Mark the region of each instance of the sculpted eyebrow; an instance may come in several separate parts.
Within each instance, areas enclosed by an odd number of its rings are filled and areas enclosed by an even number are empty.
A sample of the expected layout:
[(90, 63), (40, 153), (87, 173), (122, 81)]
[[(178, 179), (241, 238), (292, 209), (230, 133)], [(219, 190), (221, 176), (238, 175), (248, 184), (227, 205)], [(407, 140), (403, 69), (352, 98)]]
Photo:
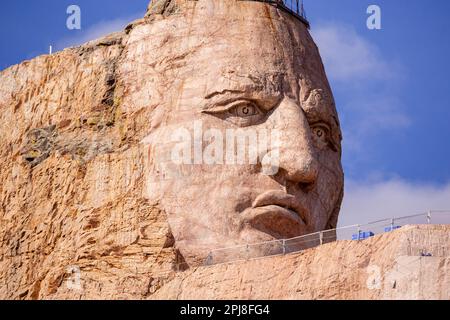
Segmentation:
[(250, 100), (244, 91), (236, 90), (226, 90), (219, 92), (214, 92), (205, 96), (205, 100), (207, 100), (206, 104), (203, 107), (203, 111), (207, 111), (218, 108), (223, 107), (237, 100), (242, 99)]
[(206, 99), (210, 99), (215, 97), (219, 95), (232, 94), (242, 94), (246, 92), (242, 90), (238, 90), (226, 89), (221, 91), (216, 91), (206, 95), (205, 98)]
[(209, 100), (204, 107), (205, 110), (211, 109), (218, 106), (223, 106), (235, 101), (239, 99), (251, 101), (255, 103), (264, 110), (268, 111), (272, 109), (277, 105), (280, 100), (281, 96), (277, 95), (270, 95), (270, 93), (265, 93), (265, 90), (258, 88), (248, 88), (244, 90), (234, 89), (226, 89), (210, 93), (205, 96), (205, 100)]

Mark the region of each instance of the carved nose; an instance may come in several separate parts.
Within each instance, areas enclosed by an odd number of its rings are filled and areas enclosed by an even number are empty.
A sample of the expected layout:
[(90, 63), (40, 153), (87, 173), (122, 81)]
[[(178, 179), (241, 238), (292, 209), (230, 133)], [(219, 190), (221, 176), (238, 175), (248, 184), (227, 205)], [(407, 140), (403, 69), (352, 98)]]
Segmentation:
[(302, 186), (309, 186), (315, 183), (318, 175), (319, 165), (312, 142), (310, 126), (303, 111), (299, 105), (293, 100), (285, 98), (277, 109), (277, 121), (280, 126), (279, 167), (279, 175), (282, 175), (283, 180)]
[(286, 181), (291, 182), (298, 184), (302, 186), (308, 186), (314, 184), (316, 181), (318, 173), (318, 167), (317, 160), (312, 156), (301, 154), (298, 158), (292, 159), (286, 159), (281, 161), (280, 166), (280, 173), (283, 174)]

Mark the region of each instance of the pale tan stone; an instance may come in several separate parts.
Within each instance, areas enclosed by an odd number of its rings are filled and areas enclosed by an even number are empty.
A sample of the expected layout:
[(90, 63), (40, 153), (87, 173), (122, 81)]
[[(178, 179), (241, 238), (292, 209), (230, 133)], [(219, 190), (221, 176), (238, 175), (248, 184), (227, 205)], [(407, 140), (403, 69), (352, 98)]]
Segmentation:
[[(265, 3), (250, 1), (157, 1), (150, 5), (147, 17), (152, 22), (139, 24), (130, 31), (118, 73), (124, 75), (121, 86), (127, 88), (122, 97), (122, 108), (131, 112), (154, 110), (150, 117), (151, 131), (141, 142), (149, 146), (151, 155), (146, 174), (145, 197), (159, 203), (166, 213), (178, 248), (188, 263), (194, 265), (202, 262), (210, 250), (215, 248), (298, 236), (336, 226), (343, 188), (343, 175), (340, 160), (341, 133), (333, 98), (318, 51), (305, 25), (292, 16)], [(173, 151), (179, 143), (173, 141), (173, 134), (181, 129), (186, 130), (194, 140), (199, 123), (204, 133), (211, 129), (225, 137), (227, 130), (234, 129), (256, 134), (276, 131), (280, 133), (280, 144), (274, 148), (271, 144), (267, 153), (260, 152), (260, 163), (229, 164), (225, 154), (217, 158), (226, 164), (212, 165), (194, 153), (187, 157), (195, 163), (173, 165)], [(279, 152), (279, 169), (277, 174), (270, 176), (263, 174), (263, 158), (272, 152)], [(251, 110), (252, 116), (244, 117), (234, 113), (240, 110)], [(203, 155), (208, 153), (207, 145), (202, 145)], [(217, 140), (216, 136), (208, 142), (213, 143)]]
[[(341, 164), (341, 133), (333, 98), (318, 51), (305, 25), (292, 16), (262, 2), (226, 0), (157, 0), (151, 4), (145, 18), (132, 22), (124, 31), (51, 55), (45, 55), (9, 68), (0, 73), (0, 158), (0, 298), (7, 299), (147, 299), (168, 283), (168, 288), (179, 279), (178, 272), (203, 264), (209, 251), (219, 247), (296, 236), (336, 226), (343, 193), (343, 174)], [(175, 165), (170, 155), (177, 144), (171, 137), (177, 129), (184, 128), (192, 133), (197, 121), (201, 121), (204, 130), (213, 129), (224, 134), (229, 129), (280, 131), (280, 144), (270, 149), (279, 151), (279, 170), (271, 176), (263, 174), (265, 152), (256, 164), (212, 165), (206, 163)], [(165, 288), (158, 297), (170, 297)], [(80, 287), (75, 287), (78, 273), (81, 277)]]
[[(362, 241), (339, 241), (301, 252), (283, 256), (269, 257), (247, 261), (235, 262), (206, 267), (195, 268), (180, 274), (150, 297), (154, 299), (215, 299), (368, 299), (439, 299), (446, 300), (450, 299), (450, 226), (424, 226), (406, 226), (393, 232), (387, 233)], [(421, 252), (431, 253), (431, 257), (421, 256)]]

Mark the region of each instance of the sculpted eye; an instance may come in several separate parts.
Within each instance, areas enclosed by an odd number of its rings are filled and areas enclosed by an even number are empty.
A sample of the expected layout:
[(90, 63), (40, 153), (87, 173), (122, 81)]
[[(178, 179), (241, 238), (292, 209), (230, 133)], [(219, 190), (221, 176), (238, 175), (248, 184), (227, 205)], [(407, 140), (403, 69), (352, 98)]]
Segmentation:
[(210, 114), (229, 122), (242, 127), (260, 124), (264, 120), (266, 115), (253, 101), (247, 100), (239, 100), (230, 103), (226, 105), (204, 111), (204, 113)]
[(311, 126), (312, 136), (312, 138), (317, 147), (321, 149), (326, 148), (327, 146), (333, 149), (334, 150), (335, 148), (332, 142), (330, 131), (329, 127), (324, 123), (318, 123)]
[(315, 127), (314, 129), (313, 127), (313, 132), (316, 137), (321, 140), (325, 141), (327, 137), (327, 133), (324, 128), (320, 127)]
[(242, 118), (258, 115), (260, 111), (258, 109), (255, 105), (252, 104), (247, 102), (243, 102), (243, 103), (237, 105), (233, 107), (233, 108), (229, 111), (233, 113), (238, 117), (244, 117)]

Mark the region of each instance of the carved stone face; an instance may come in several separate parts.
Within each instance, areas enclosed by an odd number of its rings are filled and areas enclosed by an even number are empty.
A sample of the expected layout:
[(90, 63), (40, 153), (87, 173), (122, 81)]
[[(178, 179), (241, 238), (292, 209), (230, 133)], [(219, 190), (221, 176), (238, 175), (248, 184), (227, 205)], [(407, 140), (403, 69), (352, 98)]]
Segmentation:
[[(341, 133), (333, 99), (318, 51), (306, 28), (294, 18), (263, 3), (222, 2), (218, 11), (217, 1), (200, 1), (195, 10), (187, 9), (181, 14), (154, 21), (151, 25), (135, 28), (129, 42), (149, 37), (147, 45), (139, 50), (128, 50), (129, 59), (151, 68), (144, 73), (149, 81), (129, 96), (133, 105), (150, 101), (153, 108), (150, 133), (142, 142), (149, 145), (149, 159), (146, 181), (146, 196), (157, 203), (166, 212), (177, 246), (187, 261), (203, 259), (209, 250), (234, 245), (294, 237), (329, 228), (335, 227), (342, 197), (343, 175), (341, 164)], [(239, 147), (245, 146), (245, 158), (239, 159)], [(235, 139), (233, 149), (232, 134), (248, 139)]]

